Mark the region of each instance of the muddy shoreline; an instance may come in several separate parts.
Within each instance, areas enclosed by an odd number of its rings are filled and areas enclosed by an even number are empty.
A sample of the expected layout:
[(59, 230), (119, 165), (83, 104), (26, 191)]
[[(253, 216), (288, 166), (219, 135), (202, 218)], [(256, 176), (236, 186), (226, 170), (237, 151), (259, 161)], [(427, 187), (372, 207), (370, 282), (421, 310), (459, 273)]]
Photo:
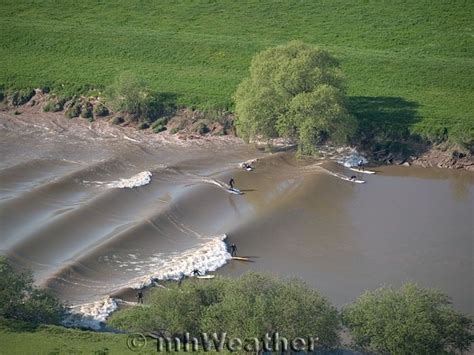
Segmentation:
[[(234, 117), (232, 113), (221, 113), (219, 119), (209, 120), (205, 113), (184, 108), (176, 110), (168, 122), (164, 131), (156, 134), (150, 129), (138, 129), (139, 123), (121, 119), (127, 115), (121, 112), (115, 113), (111, 112), (104, 116), (93, 115), (88, 121), (81, 117), (72, 118), (75, 122), (84, 121), (92, 127), (102, 129), (104, 124), (122, 128), (136, 136), (146, 140), (155, 140), (156, 138), (170, 142), (180, 142), (225, 140), (237, 144), (245, 143), (237, 136), (233, 123)], [(373, 166), (393, 165), (414, 166), (428, 168), (460, 169), (474, 172), (474, 157), (468, 152), (451, 147), (440, 145), (423, 148), (419, 154), (405, 157), (395, 156), (391, 153), (376, 156), (373, 152), (360, 151), (369, 157), (369, 164)], [(0, 108), (0, 112), (3, 117), (12, 116), (22, 117), (33, 122), (38, 117), (45, 119), (57, 119), (62, 116), (66, 125), (69, 119), (65, 117), (66, 108), (53, 112), (44, 112), (44, 107), (53, 100), (50, 95), (36, 88), (35, 95), (27, 102), (18, 106), (14, 106), (5, 99)], [(285, 138), (267, 139), (254, 139), (251, 143), (261, 150), (289, 150), (296, 147), (295, 142)], [(337, 150), (349, 150), (349, 147), (333, 147), (323, 146), (320, 150), (320, 154), (323, 158), (328, 151), (333, 153)], [(94, 105), (100, 104), (98, 99), (81, 97), (87, 104)]]

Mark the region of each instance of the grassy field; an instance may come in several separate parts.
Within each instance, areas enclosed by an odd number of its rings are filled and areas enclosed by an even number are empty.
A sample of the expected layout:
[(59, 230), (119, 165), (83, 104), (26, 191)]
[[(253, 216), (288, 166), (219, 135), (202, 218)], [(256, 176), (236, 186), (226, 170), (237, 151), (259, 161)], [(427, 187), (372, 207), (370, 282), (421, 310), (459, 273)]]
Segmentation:
[(474, 2), (470, 1), (264, 1), (234, 1), (230, 0), (182, 1), (128, 0), (111, 2), (103, 0), (70, 1), (46, 0), (39, 1), (3, 0), (0, 4), (0, 20), (2, 31), (0, 39), (0, 83), (7, 87), (39, 87), (43, 85), (69, 88), (80, 88), (85, 85), (101, 88), (111, 83), (120, 72), (130, 70), (147, 78), (154, 90), (176, 94), (179, 105), (201, 107), (232, 107), (232, 95), (237, 85), (247, 73), (251, 58), (258, 51), (296, 38), (328, 49), (340, 59), (348, 80), (352, 106), (355, 114), (375, 121), (377, 125), (393, 130), (408, 126), (412, 131), (432, 137), (448, 137), (453, 141), (472, 142), (474, 138), (474, 122), (472, 106), (474, 99)]
[[(98, 354), (134, 354), (127, 346), (127, 339), (128, 335), (122, 334), (100, 333), (70, 329), (54, 326), (40, 326), (37, 328), (33, 328), (23, 323), (15, 321), (8, 321), (0, 319), (0, 354), (4, 355), (19, 354)], [(153, 342), (150, 341), (141, 352), (136, 353), (151, 354), (156, 353), (156, 344), (153, 348)]]

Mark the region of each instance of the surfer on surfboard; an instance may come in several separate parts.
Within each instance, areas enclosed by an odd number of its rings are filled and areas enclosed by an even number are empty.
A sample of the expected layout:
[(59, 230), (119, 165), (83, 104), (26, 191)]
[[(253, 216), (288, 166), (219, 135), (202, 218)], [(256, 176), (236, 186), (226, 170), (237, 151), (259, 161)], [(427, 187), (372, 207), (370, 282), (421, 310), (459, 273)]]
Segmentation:
[(201, 276), (201, 272), (197, 269), (194, 269), (192, 272), (193, 276)]
[(232, 189), (233, 191), (234, 187), (235, 182), (233, 178), (231, 178), (229, 182), (230, 189)]
[(358, 165), (358, 169), (363, 171), (365, 170), (364, 163), (362, 159), (361, 158), (358, 162), (357, 167)]

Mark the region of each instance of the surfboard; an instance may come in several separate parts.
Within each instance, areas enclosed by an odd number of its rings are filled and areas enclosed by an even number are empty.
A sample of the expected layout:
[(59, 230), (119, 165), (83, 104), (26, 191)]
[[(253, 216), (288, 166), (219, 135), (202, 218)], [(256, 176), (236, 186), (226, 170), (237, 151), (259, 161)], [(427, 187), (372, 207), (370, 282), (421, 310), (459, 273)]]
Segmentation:
[(211, 279), (215, 277), (215, 275), (197, 275), (199, 276), (195, 276), (199, 279)]
[(250, 167), (243, 168), (247, 171), (251, 171), (255, 170), (251, 167)]
[(244, 257), (239, 257), (235, 256), (237, 257), (232, 257), (233, 260), (246, 261), (251, 261), (251, 259)]
[(230, 193), (236, 194), (238, 195), (242, 195), (243, 193), (238, 189), (235, 188), (231, 189), (233, 188), (229, 188), (226, 190)]
[(376, 172), (375, 171), (365, 170), (360, 170), (357, 168), (350, 168), (348, 169), (359, 173), (368, 174), (376, 174)]
[(357, 179), (351, 179), (348, 177), (344, 176), (340, 176), (341, 179), (346, 181), (356, 183), (361, 184), (365, 183), (365, 181)]

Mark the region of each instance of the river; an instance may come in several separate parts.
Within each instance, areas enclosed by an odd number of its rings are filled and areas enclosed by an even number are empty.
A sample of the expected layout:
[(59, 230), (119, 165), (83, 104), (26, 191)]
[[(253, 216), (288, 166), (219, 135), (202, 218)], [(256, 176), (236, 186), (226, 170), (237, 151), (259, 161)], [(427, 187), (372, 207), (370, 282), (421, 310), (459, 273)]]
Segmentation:
[[(194, 268), (223, 275), (235, 276), (250, 270), (267, 272), (284, 277), (298, 277), (317, 289), (335, 305), (342, 306), (367, 290), (384, 285), (398, 286), (407, 281), (441, 289), (453, 298), (454, 307), (473, 315), (473, 231), (474, 175), (470, 172), (395, 166), (375, 168), (376, 175), (358, 175), (366, 184), (353, 184), (328, 173), (354, 174), (333, 161), (296, 158), (293, 152), (265, 153), (234, 138), (209, 138), (185, 141), (169, 136), (148, 134), (99, 121), (92, 124), (80, 119), (69, 120), (58, 114), (25, 114), (16, 116), (0, 112), (0, 252), (8, 257), (16, 267), (32, 268), (38, 284), (49, 288), (62, 299), (86, 312), (90, 310), (83, 304), (94, 304), (125, 289), (149, 284), (151, 279), (177, 278), (180, 272), (190, 273)], [(236, 243), (238, 255), (249, 257), (249, 262), (230, 260), (225, 243)], [(232, 176), (243, 195), (230, 194), (224, 186)], [(238, 163), (256, 158), (254, 171), (244, 171)], [(104, 306), (97, 313), (111, 311)]]

